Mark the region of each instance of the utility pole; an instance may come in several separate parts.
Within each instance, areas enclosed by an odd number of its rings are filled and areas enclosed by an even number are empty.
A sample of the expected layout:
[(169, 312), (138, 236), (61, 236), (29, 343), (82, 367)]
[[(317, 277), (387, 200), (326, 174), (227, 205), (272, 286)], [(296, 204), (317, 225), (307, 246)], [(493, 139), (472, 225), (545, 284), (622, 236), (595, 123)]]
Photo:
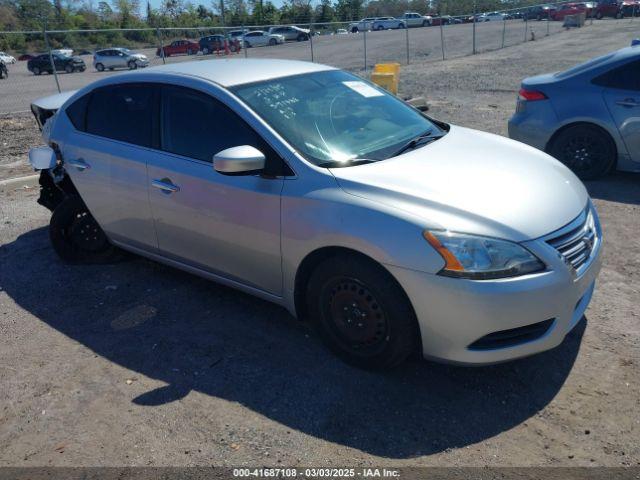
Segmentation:
[(226, 26), (225, 19), (224, 0), (220, 0), (220, 11), (222, 26), (224, 27)]

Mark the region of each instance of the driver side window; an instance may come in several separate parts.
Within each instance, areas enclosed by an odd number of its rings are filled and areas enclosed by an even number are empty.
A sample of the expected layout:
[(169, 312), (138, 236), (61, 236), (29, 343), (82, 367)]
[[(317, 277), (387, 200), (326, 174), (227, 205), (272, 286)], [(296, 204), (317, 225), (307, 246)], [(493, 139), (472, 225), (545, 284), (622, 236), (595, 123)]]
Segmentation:
[(207, 94), (187, 88), (174, 86), (165, 86), (162, 90), (162, 100), (161, 113), (162, 123), (161, 148), (168, 152), (211, 163), (215, 154), (227, 148), (250, 144), (265, 154), (266, 160), (266, 172), (276, 175), (285, 174), (287, 168), (280, 158), (256, 132), (228, 107)]

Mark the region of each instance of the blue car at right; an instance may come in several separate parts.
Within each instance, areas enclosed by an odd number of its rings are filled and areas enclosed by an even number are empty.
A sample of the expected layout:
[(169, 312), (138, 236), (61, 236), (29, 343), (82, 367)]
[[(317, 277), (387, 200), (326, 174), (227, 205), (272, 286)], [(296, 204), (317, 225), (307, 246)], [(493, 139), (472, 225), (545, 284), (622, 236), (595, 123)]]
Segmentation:
[(640, 172), (640, 46), (634, 45), (591, 60), (565, 71), (531, 77), (523, 80), (518, 98), (516, 111), (509, 122), (509, 137), (544, 151), (562, 162), (583, 180), (596, 179), (615, 169)]

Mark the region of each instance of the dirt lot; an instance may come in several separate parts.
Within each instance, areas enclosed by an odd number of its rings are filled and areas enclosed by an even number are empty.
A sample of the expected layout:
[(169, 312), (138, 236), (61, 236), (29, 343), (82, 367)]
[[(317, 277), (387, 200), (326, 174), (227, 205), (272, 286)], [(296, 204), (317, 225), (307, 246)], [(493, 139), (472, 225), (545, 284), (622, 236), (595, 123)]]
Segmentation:
[[(243, 294), (139, 258), (109, 266), (65, 266), (55, 257), (47, 237), (48, 212), (35, 204), (36, 190), (12, 187), (0, 193), (0, 331), (0, 465), (350, 465), (640, 466), (640, 311), (640, 175), (618, 174), (588, 185), (602, 219), (606, 244), (603, 270), (587, 317), (556, 350), (508, 364), (482, 368), (459, 368), (415, 360), (387, 375), (361, 372), (339, 362), (282, 309)], [(634, 25), (621, 23), (616, 33), (595, 27), (469, 58), (404, 67), (402, 71), (402, 91), (429, 96), (435, 117), (504, 135), (521, 77), (566, 67), (575, 62), (628, 44), (635, 32)], [(12, 142), (6, 124), (2, 124), (2, 142)], [(24, 129), (36, 127), (24, 119)]]

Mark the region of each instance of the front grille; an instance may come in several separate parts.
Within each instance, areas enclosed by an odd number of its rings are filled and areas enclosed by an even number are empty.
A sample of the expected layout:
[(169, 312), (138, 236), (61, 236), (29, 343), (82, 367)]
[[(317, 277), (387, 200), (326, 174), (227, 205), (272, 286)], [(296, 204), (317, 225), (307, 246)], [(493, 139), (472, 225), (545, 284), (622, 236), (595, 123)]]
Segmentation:
[(490, 350), (500, 348), (510, 347), (538, 339), (544, 335), (549, 330), (555, 319), (549, 319), (544, 321), (516, 328), (494, 332), (484, 336), (469, 345), (467, 349), (474, 350)]
[(577, 270), (588, 261), (598, 240), (593, 216), (590, 210), (584, 212), (579, 218), (563, 229), (559, 235), (546, 239), (547, 243), (556, 249), (567, 265)]

